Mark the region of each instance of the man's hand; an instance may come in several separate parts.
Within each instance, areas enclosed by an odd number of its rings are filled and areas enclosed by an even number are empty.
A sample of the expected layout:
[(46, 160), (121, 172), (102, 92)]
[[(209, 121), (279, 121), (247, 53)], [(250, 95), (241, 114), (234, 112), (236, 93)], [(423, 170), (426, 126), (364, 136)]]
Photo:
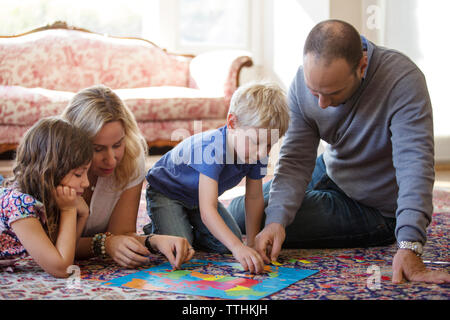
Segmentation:
[(281, 250), (281, 248), (286, 236), (285, 232), (285, 228), (280, 224), (276, 223), (272, 223), (266, 226), (255, 238), (255, 247), (258, 252), (261, 256), (266, 264), (270, 264), (272, 260), (273, 261), (277, 261), (278, 256)]
[(401, 283), (404, 279), (411, 281), (423, 282), (441, 284), (450, 282), (450, 276), (447, 272), (443, 271), (431, 270), (426, 268), (421, 258), (416, 255), (413, 251), (406, 249), (399, 249), (394, 257), (392, 266), (393, 272), (392, 283), (396, 284)]

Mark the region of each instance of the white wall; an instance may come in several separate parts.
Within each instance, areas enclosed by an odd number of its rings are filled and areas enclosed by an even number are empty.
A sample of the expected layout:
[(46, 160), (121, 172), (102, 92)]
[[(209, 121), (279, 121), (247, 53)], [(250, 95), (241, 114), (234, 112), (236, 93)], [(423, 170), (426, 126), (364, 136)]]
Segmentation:
[(383, 37), (385, 46), (396, 49), (408, 55), (419, 67), (425, 75), (433, 107), (435, 142), (435, 158), (437, 162), (450, 162), (450, 112), (448, 94), (448, 77), (450, 73), (450, 66), (447, 62), (450, 49), (450, 44), (448, 40), (448, 15), (450, 11), (450, 0), (397, 0), (393, 1), (385, 0), (386, 5), (384, 33)]
[[(241, 81), (264, 78), (276, 81), (284, 88), (288, 88), (302, 60), (303, 44), (309, 31), (316, 23), (329, 18), (345, 20), (355, 26), (358, 31), (377, 44), (399, 50), (407, 55), (419, 66), (426, 76), (433, 107), (436, 145), (435, 149), (437, 162), (450, 162), (450, 108), (447, 101), (448, 83), (447, 77), (450, 73), (450, 65), (447, 61), (450, 45), (447, 35), (449, 29), (447, 25), (447, 16), (450, 11), (450, 1), (446, 0), (308, 0), (261, 0), (259, 6), (260, 14), (255, 16), (260, 18), (259, 23), (261, 27), (259, 47), (263, 51), (257, 55), (257, 64), (249, 70), (244, 70)], [(253, 36), (259, 35), (254, 29)]]
[(321, 21), (329, 18), (329, 0), (317, 0), (313, 1), (307, 0), (261, 0), (262, 3), (260, 16), (262, 20), (262, 31), (259, 33), (262, 40), (260, 44), (263, 53), (257, 55), (257, 64), (249, 70), (244, 70), (241, 79), (244, 82), (254, 79), (265, 79), (275, 81), (281, 85), (284, 89), (288, 88), (298, 68), (302, 63), (302, 57), (303, 45), (309, 32), (314, 25)]

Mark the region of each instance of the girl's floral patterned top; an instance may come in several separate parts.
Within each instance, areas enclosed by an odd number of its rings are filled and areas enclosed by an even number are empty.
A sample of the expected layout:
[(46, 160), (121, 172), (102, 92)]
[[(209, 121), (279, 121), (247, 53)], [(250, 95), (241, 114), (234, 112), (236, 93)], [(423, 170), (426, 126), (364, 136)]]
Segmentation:
[(7, 259), (26, 255), (27, 253), (25, 249), (22, 245), (11, 227), (11, 225), (14, 221), (25, 218), (33, 217), (38, 219), (43, 225), (45, 222), (45, 214), (43, 208), (43, 204), (30, 195), (23, 193), (16, 189), (12, 188), (6, 188), (0, 187), (0, 259)]

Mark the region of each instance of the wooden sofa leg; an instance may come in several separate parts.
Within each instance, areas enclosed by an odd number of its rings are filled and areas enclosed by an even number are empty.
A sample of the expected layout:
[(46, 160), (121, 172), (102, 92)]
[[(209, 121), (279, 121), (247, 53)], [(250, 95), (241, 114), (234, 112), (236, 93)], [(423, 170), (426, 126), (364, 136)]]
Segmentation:
[(147, 141), (147, 144), (149, 148), (154, 147), (173, 147), (182, 141), (161, 140), (155, 140), (153, 141)]
[(0, 144), (0, 154), (8, 151), (15, 150), (17, 149), (18, 145), (19, 144), (11, 144), (5, 143), (7, 144)]

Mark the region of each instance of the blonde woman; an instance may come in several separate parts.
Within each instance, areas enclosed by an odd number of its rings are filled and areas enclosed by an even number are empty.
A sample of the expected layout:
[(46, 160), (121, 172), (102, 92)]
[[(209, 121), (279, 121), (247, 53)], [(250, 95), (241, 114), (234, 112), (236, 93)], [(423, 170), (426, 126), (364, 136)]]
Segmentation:
[(82, 259), (96, 255), (109, 256), (120, 265), (124, 267), (133, 268), (146, 263), (150, 253), (160, 252), (165, 255), (174, 268), (180, 268), (182, 263), (192, 258), (194, 251), (185, 238), (161, 235), (155, 235), (137, 236), (136, 231), (136, 224), (142, 186), (145, 174), (145, 155), (148, 150), (144, 139), (140, 133), (133, 115), (124, 103), (111, 89), (104, 86), (99, 85), (82, 90), (75, 95), (63, 113), (64, 118), (88, 134), (93, 144), (94, 154), (88, 176), (91, 187), (85, 190), (83, 197), (90, 209), (90, 215), (77, 248), (76, 257)]

